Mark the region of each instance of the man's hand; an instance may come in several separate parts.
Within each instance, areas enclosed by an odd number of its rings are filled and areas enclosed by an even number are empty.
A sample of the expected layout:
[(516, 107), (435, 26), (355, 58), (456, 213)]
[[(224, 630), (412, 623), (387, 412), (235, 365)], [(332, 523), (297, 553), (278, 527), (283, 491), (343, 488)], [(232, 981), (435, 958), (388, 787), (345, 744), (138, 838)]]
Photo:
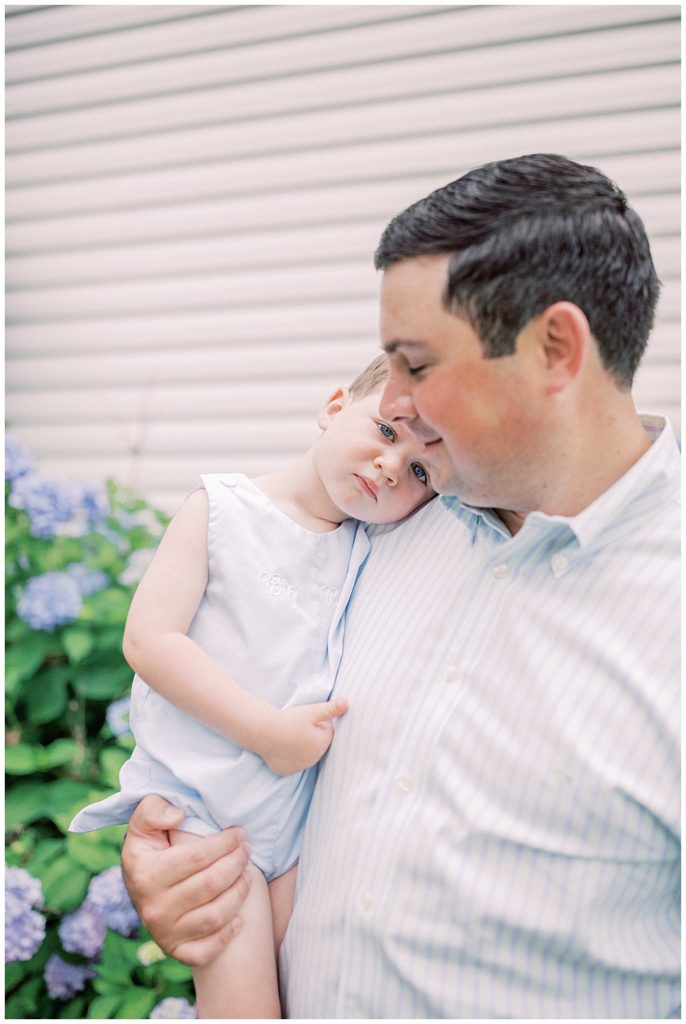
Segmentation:
[(158, 796), (147, 796), (132, 815), (122, 853), (122, 868), (127, 889), (144, 923), (164, 952), (191, 966), (203, 966), (213, 961), (240, 928), (241, 920), (237, 915), (248, 892), (248, 880), (245, 870), (249, 857), (249, 849), (242, 829), (234, 828), (183, 845), (171, 846), (167, 830), (176, 828), (183, 820), (183, 813)]
[(344, 714), (349, 709), (346, 699), (339, 698), (333, 701), (299, 706), (278, 711), (265, 739), (261, 755), (272, 771), (283, 776), (299, 772), (316, 764), (327, 751), (333, 739), (334, 731), (331, 722)]

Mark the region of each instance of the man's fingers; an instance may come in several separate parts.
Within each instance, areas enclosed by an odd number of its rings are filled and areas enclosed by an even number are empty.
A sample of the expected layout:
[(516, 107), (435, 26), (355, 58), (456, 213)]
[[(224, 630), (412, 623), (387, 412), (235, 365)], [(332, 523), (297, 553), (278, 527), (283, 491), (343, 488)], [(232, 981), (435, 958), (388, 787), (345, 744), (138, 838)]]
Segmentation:
[(183, 943), (175, 948), (172, 955), (177, 959), (192, 967), (205, 966), (213, 961), (224, 949), (241, 928), (242, 922), (240, 918), (234, 918), (231, 922), (223, 927), (221, 931), (205, 938)]
[[(248, 894), (250, 883), (248, 873), (244, 871), (230, 887), (222, 891), (211, 901), (201, 906), (194, 906), (176, 922), (175, 933), (177, 940), (181, 944), (211, 937), (224, 930), (239, 915), (245, 899)], [(173, 955), (178, 957), (178, 953), (174, 950)]]
[[(232, 888), (241, 878), (249, 861), (249, 848), (238, 844), (231, 852), (210, 863), (204, 868), (189, 872), (187, 863), (182, 864), (179, 869), (188, 873), (180, 882), (172, 885), (170, 895), (173, 900), (177, 918), (192, 912), (196, 909), (201, 910), (207, 905), (223, 898), (225, 894), (236, 901), (236, 905), (230, 914), (222, 918), (217, 927), (225, 923), (236, 911), (241, 904), (247, 892), (241, 884), (232, 892)], [(176, 847), (174, 851), (184, 849), (189, 850), (189, 846)]]
[[(170, 847), (158, 862), (157, 883), (160, 888), (176, 886), (211, 868), (235, 854), (237, 867), (233, 868), (233, 880), (240, 874), (248, 858), (249, 848), (246, 843), (245, 832), (240, 828), (233, 828), (200, 838), (196, 842)], [(220, 874), (232, 874), (227, 868), (235, 861), (229, 860)]]

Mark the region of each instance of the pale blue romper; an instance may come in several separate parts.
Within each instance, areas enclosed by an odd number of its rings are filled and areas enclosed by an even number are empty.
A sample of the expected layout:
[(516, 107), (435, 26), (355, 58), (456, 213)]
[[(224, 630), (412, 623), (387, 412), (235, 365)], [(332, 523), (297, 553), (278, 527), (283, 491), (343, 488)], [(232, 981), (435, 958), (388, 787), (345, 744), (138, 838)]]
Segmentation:
[[(310, 532), (287, 517), (243, 474), (201, 476), (209, 499), (208, 548), (210, 580), (187, 634), (241, 686), (280, 708), (327, 700), (330, 695), (341, 656), (345, 611), (354, 582), (370, 548), (363, 525), (349, 519), (334, 531), (322, 534)], [(83, 809), (69, 825), (71, 831), (82, 832), (126, 822), (140, 800), (149, 793), (159, 794), (187, 813), (181, 829), (204, 836), (235, 824), (244, 827), (251, 846), (251, 858), (269, 880), (287, 871), (299, 859), (300, 839), (316, 778), (316, 767), (284, 778), (273, 774), (262, 759), (174, 707), (136, 675), (133, 680), (130, 720), (137, 746), (120, 773), (121, 792)]]

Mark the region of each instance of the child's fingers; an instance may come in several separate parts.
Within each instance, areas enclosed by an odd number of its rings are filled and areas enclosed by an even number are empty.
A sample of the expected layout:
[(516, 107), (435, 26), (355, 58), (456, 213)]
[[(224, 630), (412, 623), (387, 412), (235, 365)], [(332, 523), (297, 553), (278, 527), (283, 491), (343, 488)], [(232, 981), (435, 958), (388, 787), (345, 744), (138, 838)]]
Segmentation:
[(319, 723), (333, 720), (345, 714), (349, 707), (348, 701), (344, 698), (338, 698), (318, 706), (314, 720)]

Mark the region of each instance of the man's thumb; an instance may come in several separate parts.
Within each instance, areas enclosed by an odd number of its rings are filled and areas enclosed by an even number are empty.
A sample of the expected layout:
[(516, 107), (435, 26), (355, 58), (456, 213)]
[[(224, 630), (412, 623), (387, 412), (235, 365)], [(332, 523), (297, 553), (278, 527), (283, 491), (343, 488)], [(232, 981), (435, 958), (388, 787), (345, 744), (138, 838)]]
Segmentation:
[(139, 804), (132, 815), (129, 822), (129, 830), (143, 834), (168, 830), (177, 827), (184, 819), (184, 813), (157, 795), (148, 795)]

